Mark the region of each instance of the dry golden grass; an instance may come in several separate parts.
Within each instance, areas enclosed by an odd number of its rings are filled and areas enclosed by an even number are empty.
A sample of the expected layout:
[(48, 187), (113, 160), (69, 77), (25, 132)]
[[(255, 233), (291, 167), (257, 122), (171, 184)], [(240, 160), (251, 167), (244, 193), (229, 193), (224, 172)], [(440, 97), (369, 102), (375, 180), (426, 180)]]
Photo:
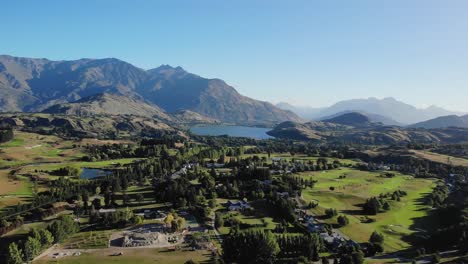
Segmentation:
[(468, 166), (468, 159), (460, 158), (431, 152), (427, 151), (417, 150), (411, 150), (410, 152), (415, 156), (419, 158), (429, 160), (435, 162), (446, 164), (451, 164), (455, 166)]

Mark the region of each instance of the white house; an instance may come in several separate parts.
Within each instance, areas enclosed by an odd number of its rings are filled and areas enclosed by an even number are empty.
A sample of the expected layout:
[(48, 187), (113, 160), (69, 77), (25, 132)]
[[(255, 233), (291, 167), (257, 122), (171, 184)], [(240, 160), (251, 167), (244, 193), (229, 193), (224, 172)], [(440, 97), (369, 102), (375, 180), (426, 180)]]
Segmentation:
[(228, 209), (231, 211), (240, 211), (251, 208), (248, 202), (242, 201), (235, 202), (231, 201), (228, 201)]

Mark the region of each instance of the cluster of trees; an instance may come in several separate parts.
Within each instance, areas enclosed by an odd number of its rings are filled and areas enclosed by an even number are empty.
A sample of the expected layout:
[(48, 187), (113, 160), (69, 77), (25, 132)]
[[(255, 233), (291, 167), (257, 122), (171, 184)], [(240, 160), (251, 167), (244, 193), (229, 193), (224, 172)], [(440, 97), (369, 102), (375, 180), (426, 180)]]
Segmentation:
[(325, 248), (323, 241), (319, 235), (315, 234), (308, 233), (303, 235), (292, 235), (288, 234), (284, 235), (277, 235), (276, 237), (280, 250), (277, 258), (292, 259), (298, 259), (304, 257), (308, 261), (319, 261), (319, 253), (323, 251)]
[(378, 253), (382, 253), (384, 250), (383, 245), (385, 238), (382, 234), (376, 231), (374, 231), (371, 235), (369, 239), (369, 243), (367, 244), (365, 248), (365, 252), (366, 256), (373, 256), (377, 254)]
[(347, 216), (345, 215), (341, 215), (337, 217), (337, 220), (338, 226), (342, 227), (347, 225), (349, 224), (349, 220)]
[(431, 150), (431, 152), (433, 152), (456, 157), (468, 158), (468, 144), (447, 144), (445, 145), (425, 145), (424, 147)]
[(13, 129), (10, 128), (6, 129), (1, 129), (0, 127), (0, 143), (8, 142), (14, 138), (14, 134)]
[[(0, 215), (3, 218), (19, 216), (23, 217), (26, 220), (40, 219), (41, 216), (47, 216), (51, 212), (58, 212), (56, 210), (63, 210), (60, 208), (51, 209), (51, 205), (56, 202), (62, 201), (79, 200), (82, 196), (86, 198), (89, 193), (94, 193), (95, 188), (106, 182), (105, 180), (85, 181), (75, 181), (61, 177), (56, 180), (48, 182), (49, 187), (47, 191), (36, 193), (34, 193), (30, 203), (21, 203), (16, 206), (5, 209)], [(87, 199), (83, 199), (86, 208), (87, 204)]]
[(270, 165), (269, 164), (270, 169), (277, 170), (282, 170), (286, 171), (288, 170), (294, 173), (300, 172), (313, 171), (320, 171), (334, 169), (338, 168), (342, 166), (341, 162), (338, 160), (334, 160), (330, 163), (326, 158), (318, 158), (314, 164), (314, 160), (299, 160), (294, 158), (290, 161), (286, 160), (281, 160)]
[(329, 208), (325, 210), (325, 215), (327, 218), (331, 218), (338, 215), (338, 213), (336, 209), (332, 208)]
[[(341, 247), (335, 256), (334, 255), (333, 263), (346, 264), (363, 264), (365, 259), (365, 255), (361, 248), (358, 244), (351, 243), (347, 243)], [(326, 264), (330, 261), (326, 260), (325, 262)]]
[(367, 156), (361, 157), (370, 164), (390, 164), (391, 170), (396, 170), (406, 174), (411, 174), (416, 177), (423, 178), (444, 178), (450, 174), (468, 175), (468, 167), (458, 166), (452, 166), (450, 163), (446, 164), (442, 163), (414, 157), (406, 155), (379, 155), (371, 158)]
[(443, 206), (445, 201), (448, 197), (449, 193), (448, 187), (444, 184), (438, 184), (433, 190), (431, 194), (426, 198), (426, 204), (432, 207), (439, 207)]
[(364, 213), (371, 215), (375, 215), (383, 211), (387, 211), (391, 209), (391, 205), (387, 199), (390, 199), (396, 201), (400, 201), (402, 197), (407, 195), (406, 191), (401, 190), (397, 190), (391, 193), (381, 194), (380, 193), (379, 197), (372, 197), (366, 200), (366, 201), (363, 206), (363, 209)]
[(0, 221), (0, 236), (5, 234), (19, 227), (23, 224), (23, 218), (19, 216), (14, 217), (9, 219), (3, 218)]
[(88, 155), (85, 156), (81, 159), (84, 161), (94, 161), (114, 159), (129, 158), (154, 157), (163, 156), (168, 149), (166, 144), (159, 145), (144, 141), (147, 144), (140, 143), (142, 144), (117, 144), (95, 145), (88, 145), (84, 147)]
[(71, 216), (66, 215), (53, 222), (47, 229), (38, 229), (40, 230), (33, 229), (29, 234), (26, 239), (17, 242), (13, 242), (9, 244), (7, 256), (7, 263), (12, 264), (19, 264), (30, 261), (40, 254), (44, 250), (50, 247), (54, 243), (62, 242), (67, 238), (79, 231), (79, 227), (77, 223), (73, 221)]
[(119, 210), (112, 212), (99, 213), (99, 211), (94, 210), (94, 204), (91, 210), (89, 216), (90, 223), (98, 224), (99, 225), (110, 228), (125, 227), (131, 224), (140, 224), (143, 222), (143, 218), (140, 216), (135, 216), (133, 212), (127, 208), (123, 210)]
[(267, 198), (266, 200), (267, 208), (272, 215), (273, 216), (290, 223), (294, 223), (296, 220), (295, 208), (298, 206), (294, 200), (281, 198), (281, 197), (277, 195), (273, 195), (273, 196)]
[(173, 232), (178, 232), (182, 230), (184, 228), (185, 224), (185, 220), (184, 218), (179, 216), (178, 214), (174, 212), (170, 212), (166, 217), (164, 220), (164, 222), (166, 226), (166, 228), (168, 228)]
[(51, 170), (50, 174), (58, 176), (69, 176), (78, 177), (81, 173), (81, 169), (76, 167), (67, 166), (67, 167), (60, 168), (52, 171)]
[[(391, 207), (389, 201), (385, 200), (384, 197), (372, 197), (368, 199), (367, 199), (365, 203), (363, 205), (363, 210), (365, 214), (374, 215), (375, 215), (383, 211), (387, 211), (391, 209)], [(398, 198), (399, 200), (399, 195)]]
[(453, 182), (454, 185), (448, 194), (446, 188), (442, 185), (436, 187), (431, 195), (435, 205), (437, 205), (433, 211), (433, 216), (438, 219), (438, 225), (435, 231), (431, 232), (429, 238), (423, 243), (428, 252), (435, 252), (438, 250), (445, 250), (454, 246), (458, 248), (461, 254), (468, 253), (468, 183), (462, 181), (458, 182)]
[(274, 263), (280, 251), (280, 248), (275, 235), (268, 231), (260, 231), (231, 232), (223, 241), (222, 247), (223, 251), (223, 258), (226, 263), (261, 263), (270, 264)]
[(223, 249), (223, 258), (226, 263), (274, 263), (278, 258), (293, 259), (305, 259), (308, 261), (315, 261), (319, 260), (319, 252), (323, 250), (323, 242), (319, 236), (315, 234), (297, 235), (280, 235), (276, 236), (269, 231), (257, 230), (238, 231), (234, 229), (223, 241), (222, 247)]

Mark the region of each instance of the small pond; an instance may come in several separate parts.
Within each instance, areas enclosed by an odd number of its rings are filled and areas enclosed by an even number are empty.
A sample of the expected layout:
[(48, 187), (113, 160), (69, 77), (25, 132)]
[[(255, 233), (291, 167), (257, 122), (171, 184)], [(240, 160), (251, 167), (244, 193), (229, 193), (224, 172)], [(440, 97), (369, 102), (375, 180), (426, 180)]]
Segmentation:
[(80, 176), (81, 179), (92, 179), (100, 177), (103, 177), (111, 174), (111, 171), (107, 170), (92, 168), (83, 168), (81, 173)]

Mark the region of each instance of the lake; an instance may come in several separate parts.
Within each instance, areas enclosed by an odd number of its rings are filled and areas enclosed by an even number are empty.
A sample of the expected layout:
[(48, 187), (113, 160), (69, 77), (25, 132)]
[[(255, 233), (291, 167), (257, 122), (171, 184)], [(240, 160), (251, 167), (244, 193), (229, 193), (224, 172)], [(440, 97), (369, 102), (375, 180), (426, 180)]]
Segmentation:
[(99, 177), (103, 177), (108, 175), (111, 174), (111, 171), (99, 169), (89, 168), (83, 168), (81, 173), (80, 176), (81, 179), (91, 179)]
[(226, 135), (234, 137), (247, 137), (257, 139), (267, 139), (274, 138), (265, 133), (271, 130), (270, 128), (251, 127), (243, 126), (238, 126), (216, 125), (211, 126), (195, 126), (190, 128), (190, 131), (195, 134), (200, 135), (215, 136)]

